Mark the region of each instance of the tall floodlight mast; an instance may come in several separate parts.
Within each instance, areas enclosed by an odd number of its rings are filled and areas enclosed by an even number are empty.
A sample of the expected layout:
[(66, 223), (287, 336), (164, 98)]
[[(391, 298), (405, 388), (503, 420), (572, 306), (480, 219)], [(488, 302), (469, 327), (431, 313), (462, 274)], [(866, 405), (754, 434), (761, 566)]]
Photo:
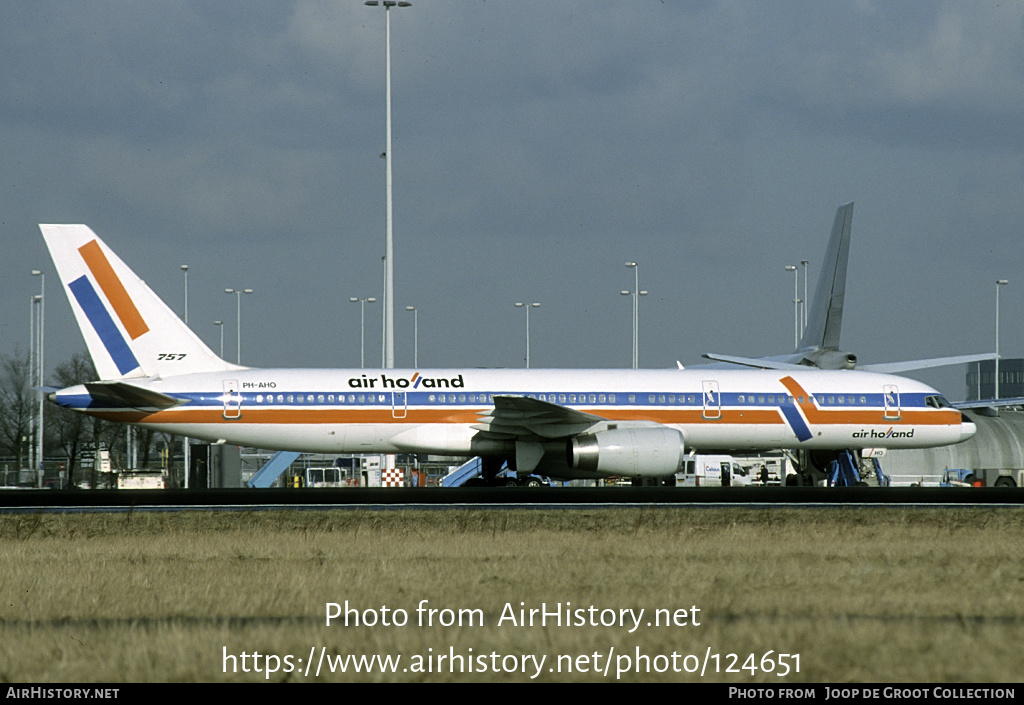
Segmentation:
[(391, 106), (391, 63), (390, 40), (390, 8), (395, 7), (411, 7), (411, 2), (392, 0), (368, 0), (363, 4), (375, 7), (383, 4), (385, 11), (385, 71), (386, 105), (386, 142), (384, 155), (386, 172), (386, 232), (385, 255), (385, 276), (383, 300), (383, 341), (384, 353), (383, 368), (394, 368), (394, 282), (393, 223), (392, 170), (392, 129)]

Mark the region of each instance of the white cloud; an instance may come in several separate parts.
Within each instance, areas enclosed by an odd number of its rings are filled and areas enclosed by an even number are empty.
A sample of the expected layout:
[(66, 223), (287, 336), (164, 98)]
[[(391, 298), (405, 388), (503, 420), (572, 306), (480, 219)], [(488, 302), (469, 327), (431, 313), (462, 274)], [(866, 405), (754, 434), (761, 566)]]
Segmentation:
[(887, 96), (898, 103), (913, 106), (935, 103), (962, 105), (971, 104), (975, 109), (1020, 110), (1024, 105), (1024, 76), (1021, 72), (1021, 57), (1024, 53), (1024, 3), (1016, 2), (979, 4), (959, 2), (944, 3), (926, 32), (914, 37), (904, 46), (878, 48), (868, 63), (882, 80)]

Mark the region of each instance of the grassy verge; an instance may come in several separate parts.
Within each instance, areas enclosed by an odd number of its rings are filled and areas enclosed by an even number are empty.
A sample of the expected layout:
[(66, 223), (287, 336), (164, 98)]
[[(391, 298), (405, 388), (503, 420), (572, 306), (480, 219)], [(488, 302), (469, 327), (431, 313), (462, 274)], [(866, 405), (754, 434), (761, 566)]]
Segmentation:
[[(435, 681), (616, 680), (644, 680), (756, 682), (839, 681), (1017, 681), (1024, 670), (1024, 513), (1014, 510), (772, 510), (649, 509), (572, 511), (468, 511), (164, 513), (108, 515), (16, 515), (0, 517), (0, 678), (16, 682), (264, 680), (253, 653), (280, 658), (273, 681)], [(396, 672), (326, 673), (319, 648), (327, 655), (400, 655)], [(326, 624), (328, 603), (347, 604), (355, 612)], [(799, 673), (790, 657), (788, 675), (780, 679), (778, 654), (799, 654)], [(322, 673), (304, 675), (311, 652)], [(562, 614), (544, 620), (530, 609)], [(692, 672), (696, 658), (705, 673)]]

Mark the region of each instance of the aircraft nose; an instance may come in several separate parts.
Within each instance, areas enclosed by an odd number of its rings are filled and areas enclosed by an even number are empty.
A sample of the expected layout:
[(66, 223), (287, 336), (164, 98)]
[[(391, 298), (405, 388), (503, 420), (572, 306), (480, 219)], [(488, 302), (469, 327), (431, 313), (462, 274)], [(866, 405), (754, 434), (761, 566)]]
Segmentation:
[(977, 425), (965, 414), (961, 413), (961, 429), (960, 440), (961, 442), (967, 440), (975, 435), (977, 431)]

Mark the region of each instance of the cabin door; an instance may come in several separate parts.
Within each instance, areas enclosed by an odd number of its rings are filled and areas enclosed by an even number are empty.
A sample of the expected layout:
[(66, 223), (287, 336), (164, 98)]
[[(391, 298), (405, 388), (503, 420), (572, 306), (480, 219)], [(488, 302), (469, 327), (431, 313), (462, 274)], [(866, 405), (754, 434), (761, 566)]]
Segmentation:
[(721, 403), (719, 385), (717, 381), (711, 380), (702, 381), (703, 399), (703, 418), (708, 419), (717, 419), (721, 418)]
[(405, 418), (407, 411), (407, 394), (404, 392), (393, 392), (393, 418)]
[(236, 419), (241, 417), (241, 410), (242, 396), (239, 390), (240, 388), (237, 380), (223, 380), (223, 410), (222, 414), (225, 419)]
[(899, 420), (901, 416), (899, 393), (896, 385), (883, 385), (884, 411), (884, 418), (887, 420)]

